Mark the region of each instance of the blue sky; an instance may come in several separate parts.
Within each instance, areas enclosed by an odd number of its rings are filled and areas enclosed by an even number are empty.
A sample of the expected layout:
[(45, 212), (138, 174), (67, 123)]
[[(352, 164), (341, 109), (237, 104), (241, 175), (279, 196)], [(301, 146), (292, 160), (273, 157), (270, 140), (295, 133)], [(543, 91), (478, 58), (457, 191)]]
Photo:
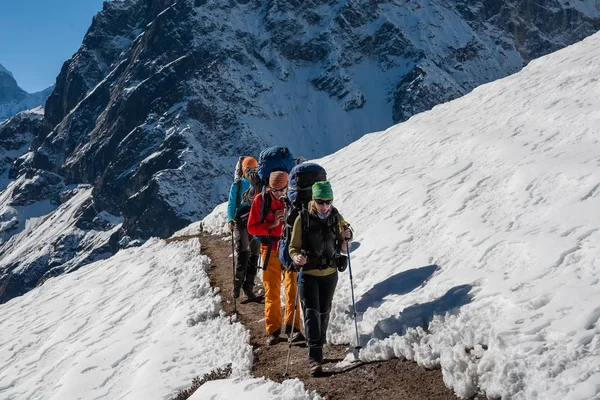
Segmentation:
[(29, 92), (42, 90), (54, 83), (63, 63), (73, 55), (78, 49), (94, 15), (102, 9), (103, 0), (2, 0), (0, 4), (0, 64), (12, 72), (20, 87)]

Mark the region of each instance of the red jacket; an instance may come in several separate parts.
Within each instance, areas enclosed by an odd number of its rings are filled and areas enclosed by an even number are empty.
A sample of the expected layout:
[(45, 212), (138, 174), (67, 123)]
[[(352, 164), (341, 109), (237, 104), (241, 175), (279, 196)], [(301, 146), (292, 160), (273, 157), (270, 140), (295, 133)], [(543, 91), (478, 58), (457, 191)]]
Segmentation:
[(278, 244), (278, 239), (281, 235), (284, 223), (283, 224), (283, 219), (280, 224), (272, 228), (269, 228), (275, 220), (275, 211), (280, 210), (284, 211), (285, 205), (284, 201), (276, 199), (272, 196), (271, 192), (267, 192), (264, 196), (271, 196), (271, 202), (270, 207), (266, 214), (265, 220), (261, 224), (261, 216), (262, 206), (264, 201), (261, 193), (255, 196), (251, 208), (248, 220), (247, 229), (250, 234), (254, 236), (270, 236), (273, 242), (271, 247), (275, 248)]

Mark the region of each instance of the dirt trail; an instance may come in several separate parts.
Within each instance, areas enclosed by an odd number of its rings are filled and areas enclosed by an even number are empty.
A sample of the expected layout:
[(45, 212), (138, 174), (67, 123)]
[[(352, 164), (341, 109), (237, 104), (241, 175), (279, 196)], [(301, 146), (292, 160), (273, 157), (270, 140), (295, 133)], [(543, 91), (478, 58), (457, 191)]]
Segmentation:
[[(363, 365), (347, 372), (326, 377), (312, 378), (308, 374), (307, 350), (303, 342), (292, 346), (289, 375), (303, 381), (308, 389), (316, 392), (326, 399), (362, 400), (373, 399), (408, 399), (412, 400), (457, 399), (453, 392), (443, 384), (441, 370), (426, 370), (420, 367), (416, 363), (397, 359)], [(266, 345), (267, 336), (264, 327), (264, 304), (258, 303), (238, 304), (238, 319), (251, 332), (251, 343), (254, 349), (253, 375), (257, 377), (263, 377), (280, 382), (284, 380), (283, 374), (288, 350), (287, 341), (273, 346)], [(229, 314), (233, 313), (232, 284), (231, 244), (227, 237), (225, 238), (202, 234), (200, 237), (202, 252), (210, 257), (212, 267), (209, 273), (211, 283), (221, 289), (222, 307)], [(347, 346), (329, 345), (324, 348), (325, 363), (341, 361), (347, 353)]]

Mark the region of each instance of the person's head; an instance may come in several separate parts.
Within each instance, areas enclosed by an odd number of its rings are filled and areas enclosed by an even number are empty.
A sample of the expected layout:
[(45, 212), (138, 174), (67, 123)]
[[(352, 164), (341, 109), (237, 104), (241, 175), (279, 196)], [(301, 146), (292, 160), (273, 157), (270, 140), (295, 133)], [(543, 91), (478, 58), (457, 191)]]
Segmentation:
[(312, 185), (312, 203), (316, 209), (321, 212), (327, 212), (331, 207), (333, 199), (333, 193), (331, 185), (328, 181), (319, 181)]
[(288, 184), (288, 173), (281, 171), (275, 171), (270, 174), (269, 179), (269, 190), (277, 200), (285, 196)]
[(249, 157), (245, 157), (242, 161), (242, 170), (243, 176), (248, 179), (251, 175), (256, 174), (257, 176), (258, 163), (256, 159), (252, 157), (248, 156)]
[(242, 163), (242, 167), (243, 175), (252, 185), (256, 185), (260, 182), (260, 178), (258, 174), (258, 163), (256, 159), (252, 157), (245, 157)]

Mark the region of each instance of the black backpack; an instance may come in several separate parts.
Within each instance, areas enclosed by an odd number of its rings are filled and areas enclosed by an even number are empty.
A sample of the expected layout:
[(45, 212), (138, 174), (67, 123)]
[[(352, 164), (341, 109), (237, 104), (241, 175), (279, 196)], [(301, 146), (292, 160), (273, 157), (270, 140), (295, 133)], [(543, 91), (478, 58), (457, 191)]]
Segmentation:
[(303, 232), (307, 231), (309, 222), (308, 205), (312, 198), (312, 186), (315, 182), (327, 180), (327, 175), (325, 169), (316, 163), (310, 163), (306, 162), (295, 166), (290, 172), (288, 182), (288, 187), (284, 219), (285, 223), (281, 238), (279, 242), (279, 258), (284, 268), (288, 269), (292, 266), (293, 262), (289, 254), (289, 246), (294, 223), (298, 216), (302, 214), (302, 228)]

